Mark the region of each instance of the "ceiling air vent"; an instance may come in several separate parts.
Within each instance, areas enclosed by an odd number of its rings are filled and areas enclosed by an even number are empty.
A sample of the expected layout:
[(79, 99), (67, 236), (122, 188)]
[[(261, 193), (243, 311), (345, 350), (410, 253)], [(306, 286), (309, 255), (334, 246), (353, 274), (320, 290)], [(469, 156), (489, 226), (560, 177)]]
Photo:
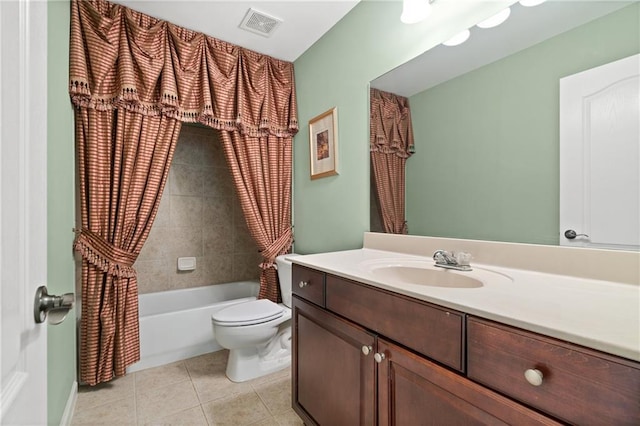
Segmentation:
[(250, 7), (239, 28), (267, 37), (269, 37), (282, 22), (280, 19), (268, 15), (251, 8)]

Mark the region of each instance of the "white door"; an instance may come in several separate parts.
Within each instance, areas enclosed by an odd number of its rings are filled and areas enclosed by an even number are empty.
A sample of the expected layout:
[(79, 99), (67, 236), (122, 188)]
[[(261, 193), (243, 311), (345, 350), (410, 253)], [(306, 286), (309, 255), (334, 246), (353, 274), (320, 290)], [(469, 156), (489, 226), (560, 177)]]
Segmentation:
[[(560, 245), (633, 250), (640, 250), (640, 54), (560, 79)], [(587, 234), (572, 239), (564, 236), (569, 229), (578, 234)]]
[(47, 85), (47, 6), (45, 1), (0, 0), (0, 219), (1, 250), (0, 255), (0, 339), (0, 425), (22, 424), (35, 425), (47, 424), (47, 349), (46, 324), (36, 324), (34, 318), (34, 297), (37, 287), (46, 283), (46, 205)]

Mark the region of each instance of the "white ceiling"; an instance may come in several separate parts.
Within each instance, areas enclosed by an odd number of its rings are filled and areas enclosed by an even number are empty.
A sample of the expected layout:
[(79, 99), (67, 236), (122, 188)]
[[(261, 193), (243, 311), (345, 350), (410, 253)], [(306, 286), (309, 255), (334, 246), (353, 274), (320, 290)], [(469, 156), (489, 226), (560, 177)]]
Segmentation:
[[(257, 0), (249, 1), (213, 0), (115, 0), (115, 2), (152, 16), (195, 31), (277, 58), (289, 61), (294, 61), (355, 6), (361, 0), (285, 0), (277, 1)], [(269, 38), (238, 28), (250, 8), (284, 21), (272, 33)]]

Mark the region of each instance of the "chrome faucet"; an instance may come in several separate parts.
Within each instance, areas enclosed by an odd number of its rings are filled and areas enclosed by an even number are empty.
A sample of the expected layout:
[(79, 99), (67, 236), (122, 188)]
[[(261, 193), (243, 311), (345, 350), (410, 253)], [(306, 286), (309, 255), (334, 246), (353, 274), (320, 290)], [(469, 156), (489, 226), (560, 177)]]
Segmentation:
[(469, 264), (471, 257), (470, 253), (460, 252), (456, 253), (450, 252), (443, 250), (438, 250), (433, 253), (433, 258), (435, 262), (435, 266), (444, 268), (457, 270), (462, 271), (471, 271), (472, 269)]

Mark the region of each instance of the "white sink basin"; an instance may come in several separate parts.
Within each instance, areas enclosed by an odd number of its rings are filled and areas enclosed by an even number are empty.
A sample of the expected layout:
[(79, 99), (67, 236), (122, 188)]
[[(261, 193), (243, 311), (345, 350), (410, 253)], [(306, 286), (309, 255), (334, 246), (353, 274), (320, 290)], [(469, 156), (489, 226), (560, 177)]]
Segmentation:
[(393, 259), (383, 259), (363, 262), (359, 265), (376, 279), (392, 284), (395, 283), (410, 284), (433, 287), (464, 289), (480, 288), (486, 285), (512, 282), (511, 278), (503, 274), (476, 267), (471, 271), (460, 271), (436, 267), (433, 262), (419, 260)]
[(376, 268), (372, 271), (377, 277), (388, 280), (400, 281), (406, 283), (424, 285), (436, 287), (463, 288), (477, 288), (483, 286), (483, 282), (470, 276), (463, 272), (457, 273), (452, 270), (437, 268), (425, 268), (406, 266), (389, 266)]

